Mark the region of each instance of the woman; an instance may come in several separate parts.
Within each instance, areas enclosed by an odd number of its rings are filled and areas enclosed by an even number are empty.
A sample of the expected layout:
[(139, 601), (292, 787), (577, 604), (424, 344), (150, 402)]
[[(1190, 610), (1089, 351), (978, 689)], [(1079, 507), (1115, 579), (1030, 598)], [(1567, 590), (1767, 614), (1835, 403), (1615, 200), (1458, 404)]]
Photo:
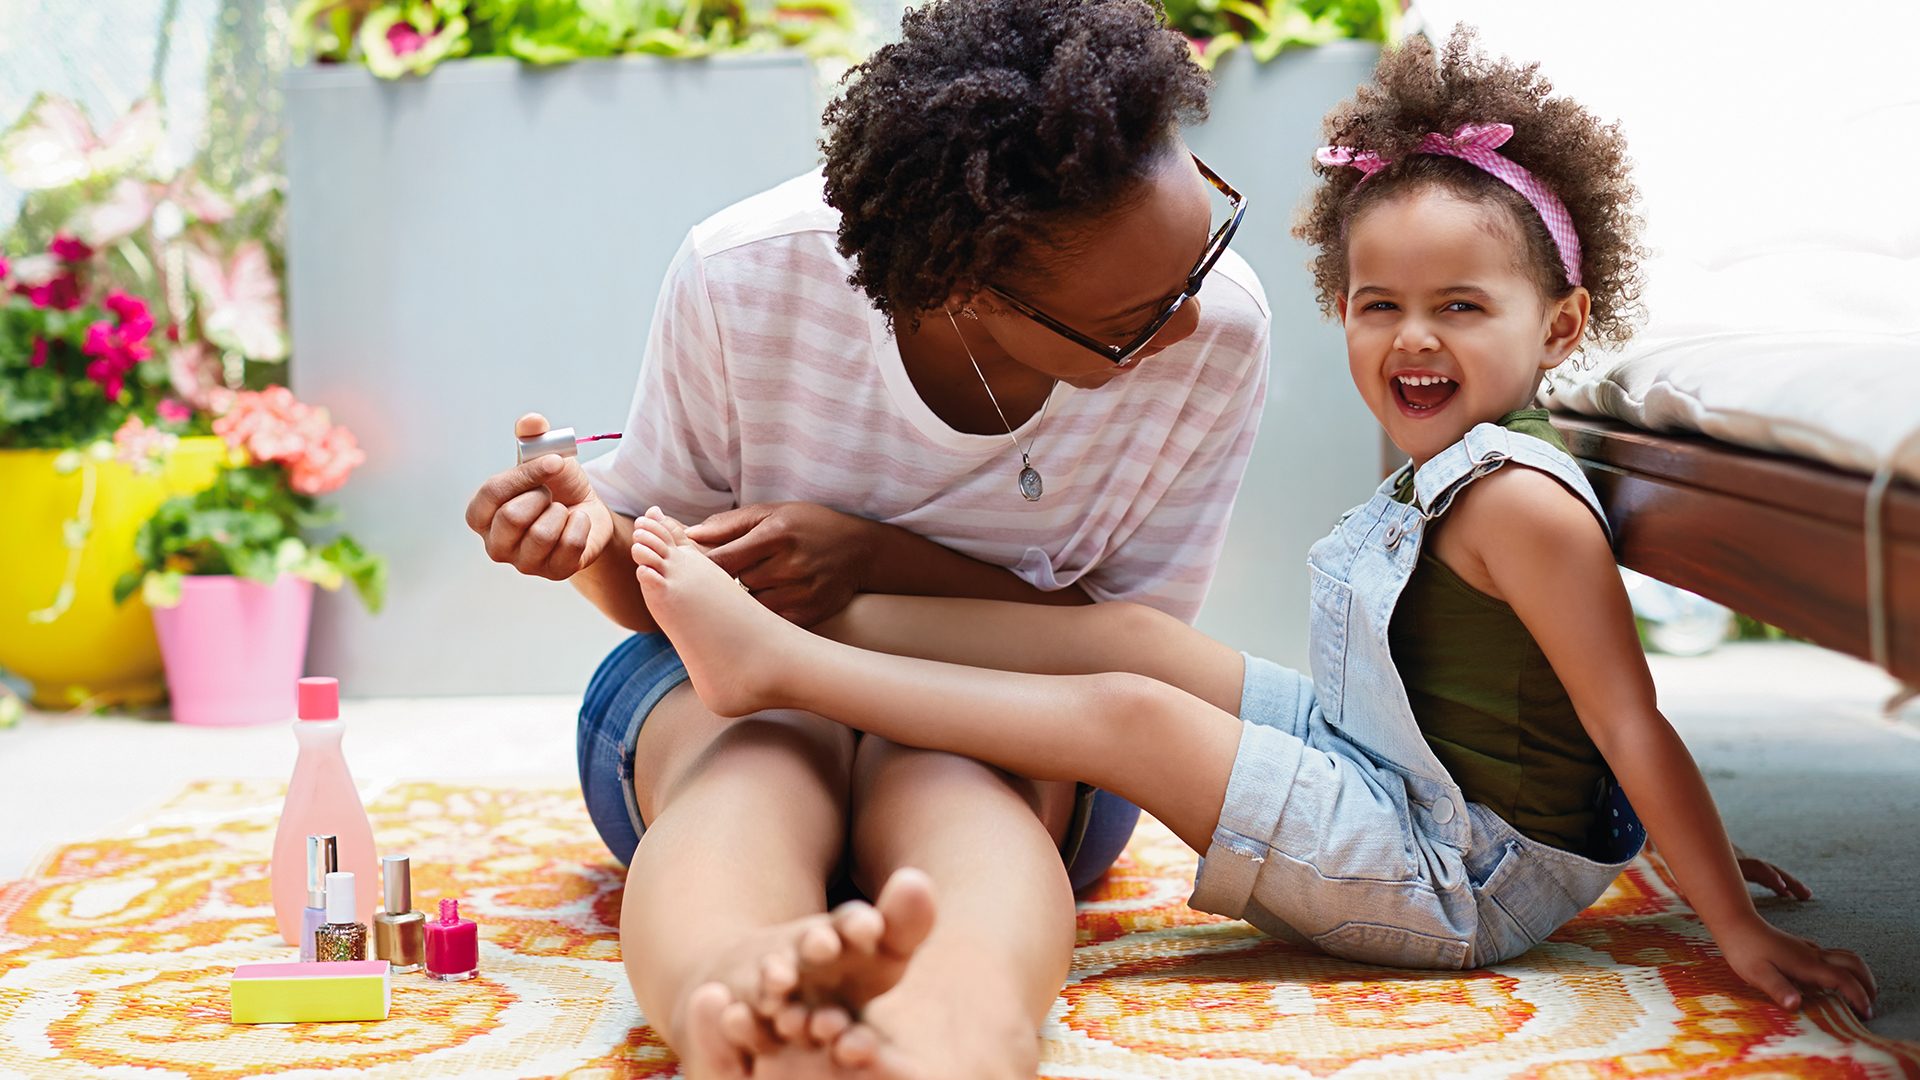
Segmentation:
[[(640, 1007), (696, 1075), (734, 1075), (788, 1061), (824, 1072), (845, 1069), (815, 1033), (767, 1026), (746, 1051), (713, 1038), (726, 998), (793, 979), (801, 956), (817, 962), (807, 976), (872, 1026), (880, 1066), (932, 1076), (1033, 1076), (1038, 1026), (1065, 978), (1073, 936), (1072, 889), (1099, 876), (1125, 843), (1137, 811), (1122, 801), (855, 734), (828, 718), (782, 712), (731, 725), (703, 709), (641, 599), (629, 546), (634, 516), (653, 504), (696, 526), (691, 534), (765, 606), (804, 626), (836, 614), (857, 591), (975, 597), (1060, 605), (1129, 598), (1191, 621), (1203, 601), (1264, 398), (1269, 315), (1257, 279), (1225, 246), (1243, 203), (1195, 161), (1178, 129), (1204, 117), (1208, 78), (1141, 0), (942, 0), (906, 17), (902, 39), (859, 67), (827, 115), (826, 168), (730, 208), (695, 229), (672, 265), (657, 309), (631, 418), (619, 450), (587, 467), (549, 456), (491, 478), (467, 514), (494, 560), (575, 585), (615, 621), (638, 632), (601, 665), (581, 713), (582, 788), (604, 838), (631, 865), (622, 915), (622, 948)], [(880, 898), (880, 920), (856, 908), (820, 936), (830, 891), (848, 883)], [(866, 958), (823, 975), (822, 956), (850, 949)], [(530, 415), (518, 434), (546, 429)]]

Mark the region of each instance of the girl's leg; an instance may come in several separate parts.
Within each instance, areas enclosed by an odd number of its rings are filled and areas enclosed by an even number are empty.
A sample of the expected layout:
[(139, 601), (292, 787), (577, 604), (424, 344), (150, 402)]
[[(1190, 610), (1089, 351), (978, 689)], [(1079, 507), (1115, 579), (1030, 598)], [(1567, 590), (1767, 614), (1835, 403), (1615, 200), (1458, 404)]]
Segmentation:
[(694, 547), (643, 531), (634, 550), (649, 608), (675, 643), (703, 701), (718, 714), (740, 715), (767, 708), (806, 708), (895, 741), (981, 759), (1024, 776), (1045, 780), (1084, 780), (1129, 799), (1158, 818), (1197, 851), (1210, 845), (1239, 743), (1240, 723), (1235, 716), (1171, 685), (1130, 673), (1060, 676), (1002, 672), (869, 652), (803, 632), (756, 603)]
[(972, 599), (870, 595), (858, 595), (842, 613), (814, 628), (814, 632), (862, 649), (983, 668), (1056, 675), (1130, 671), (1175, 686), (1229, 713), (1238, 711), (1245, 667), (1240, 653), (1164, 613), (1135, 603), (1110, 603), (1081, 607), (1054, 607)]
[(1067, 975), (1074, 938), (1074, 903), (1058, 848), (1072, 813), (1074, 784), (1039, 784), (951, 754), (913, 749), (871, 735), (860, 742), (855, 767), (851, 842), (856, 881), (869, 890), (902, 867), (918, 867), (932, 876), (940, 901), (940, 917), (897, 984), (862, 1010), (862, 1021), (884, 1044), (876, 1055), (883, 1064), (895, 1055), (901, 1073), (964, 1080), (1033, 1077), (1038, 1067), (1038, 1029)]

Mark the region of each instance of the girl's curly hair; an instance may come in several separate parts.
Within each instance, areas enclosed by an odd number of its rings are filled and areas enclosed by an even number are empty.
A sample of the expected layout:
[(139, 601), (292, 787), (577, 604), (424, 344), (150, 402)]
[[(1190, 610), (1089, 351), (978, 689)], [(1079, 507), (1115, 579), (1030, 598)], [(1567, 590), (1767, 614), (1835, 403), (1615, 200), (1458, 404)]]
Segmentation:
[(937, 0), (904, 16), (902, 41), (882, 48), (848, 75), (846, 88), (824, 113), (826, 201), (841, 212), (838, 250), (855, 262), (850, 280), (892, 319), (940, 306), (954, 290), (977, 291), (1016, 264), (1027, 273), (1047, 270), (1045, 257), (1072, 250), (1071, 227), (1135, 199), (1180, 125), (1204, 120), (1210, 84), (1181, 35), (1163, 26), (1160, 8), (1144, 0)]
[(1552, 87), (1534, 65), (1486, 59), (1469, 28), (1456, 31), (1439, 57), (1428, 39), (1416, 36), (1383, 54), (1371, 82), (1328, 114), (1322, 129), (1328, 143), (1373, 152), (1391, 163), (1360, 184), (1362, 173), (1350, 166), (1315, 164), (1322, 181), (1298, 216), (1292, 233), (1320, 249), (1312, 264), (1321, 310), (1332, 317), (1348, 287), (1347, 233), (1353, 221), (1373, 207), (1415, 191), (1437, 186), (1462, 199), (1505, 207), (1526, 249), (1525, 265), (1545, 297), (1560, 299), (1572, 292), (1558, 250), (1537, 211), (1513, 188), (1469, 163), (1449, 156), (1412, 153), (1428, 132), (1451, 134), (1464, 124), (1505, 122), (1515, 133), (1498, 151), (1527, 169), (1566, 204), (1581, 245), (1583, 283), (1591, 294), (1588, 339), (1604, 349), (1626, 342), (1643, 316), (1639, 262), (1649, 254), (1639, 243), (1641, 228), (1623, 133), (1566, 98), (1549, 97)]

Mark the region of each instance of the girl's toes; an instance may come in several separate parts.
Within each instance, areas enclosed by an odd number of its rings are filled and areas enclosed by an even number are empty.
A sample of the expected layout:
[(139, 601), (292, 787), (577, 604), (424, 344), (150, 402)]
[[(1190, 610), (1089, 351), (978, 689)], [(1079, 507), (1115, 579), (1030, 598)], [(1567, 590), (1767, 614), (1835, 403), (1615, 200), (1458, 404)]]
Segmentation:
[(827, 1006), (815, 1010), (809, 1015), (807, 1028), (808, 1033), (813, 1041), (822, 1045), (830, 1045), (852, 1026), (851, 1016), (844, 1010), (836, 1006)]

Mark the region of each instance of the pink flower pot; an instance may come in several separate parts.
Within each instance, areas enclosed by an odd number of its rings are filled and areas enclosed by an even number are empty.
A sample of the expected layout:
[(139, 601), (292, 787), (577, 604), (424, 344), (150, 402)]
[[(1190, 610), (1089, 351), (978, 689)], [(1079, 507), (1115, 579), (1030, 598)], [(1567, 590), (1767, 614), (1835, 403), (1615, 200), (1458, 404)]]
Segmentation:
[(153, 609), (153, 619), (171, 697), (174, 721), (202, 726), (234, 726), (291, 720), (296, 712), (296, 684), (303, 670), (314, 584), (304, 579), (283, 574), (271, 587), (233, 576), (212, 575), (183, 577), (179, 605)]

